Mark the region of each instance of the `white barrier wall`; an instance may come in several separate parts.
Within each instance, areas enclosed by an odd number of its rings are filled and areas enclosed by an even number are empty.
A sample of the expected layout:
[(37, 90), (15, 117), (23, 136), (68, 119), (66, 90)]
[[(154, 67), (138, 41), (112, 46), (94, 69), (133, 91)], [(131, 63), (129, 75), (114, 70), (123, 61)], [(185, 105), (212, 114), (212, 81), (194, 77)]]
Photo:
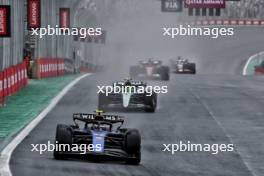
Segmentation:
[(16, 64), (21, 62), (23, 58), (23, 44), (24, 20), (25, 11), (24, 6), (24, 1), (22, 0), (0, 0), (0, 5), (11, 5), (11, 33), (12, 37), (10, 38), (0, 38), (0, 70), (4, 70), (2, 69), (7, 68), (11, 65), (16, 65)]
[[(99, 25), (98, 19), (107, 21), (106, 17), (107, 5), (106, 0), (41, 0), (41, 26), (46, 28), (49, 24), (53, 27), (59, 24), (59, 8), (67, 7), (71, 9), (71, 27), (87, 27), (97, 25)], [(11, 5), (11, 26), (12, 30), (11, 34), (11, 38), (0, 38), (0, 71), (10, 66), (15, 65), (23, 60), (23, 52), (25, 37), (27, 33), (26, 17), (27, 15), (27, 0), (0, 0), (0, 5)], [(97, 56), (101, 46), (97, 44), (88, 43), (74, 42), (72, 36), (45, 36), (41, 39), (37, 38), (35, 43), (36, 47), (33, 59), (42, 58), (73, 58), (74, 54), (78, 49), (82, 49), (81, 58), (76, 58), (79, 59), (87, 60), (87, 62), (95, 64)], [(95, 6), (102, 6), (97, 9), (91, 6), (92, 3)]]

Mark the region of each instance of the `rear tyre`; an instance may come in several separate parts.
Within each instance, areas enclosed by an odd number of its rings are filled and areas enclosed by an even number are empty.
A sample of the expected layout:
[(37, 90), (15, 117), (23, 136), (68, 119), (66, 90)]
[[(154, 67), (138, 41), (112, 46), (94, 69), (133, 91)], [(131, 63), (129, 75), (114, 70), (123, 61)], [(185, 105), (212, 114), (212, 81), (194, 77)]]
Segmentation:
[(141, 159), (141, 137), (139, 131), (135, 129), (131, 129), (126, 132), (125, 143), (125, 149), (129, 156), (130, 157), (126, 159), (126, 163), (128, 164), (137, 165), (140, 163)]
[(134, 157), (136, 158), (127, 158), (126, 163), (130, 165), (139, 165), (141, 161), (141, 152), (139, 152), (135, 154)]
[(196, 74), (196, 67), (195, 63), (191, 64), (190, 65), (190, 69), (192, 72), (190, 73), (195, 74)]
[(99, 92), (98, 99), (98, 109), (102, 110), (106, 110), (107, 100), (106, 96), (104, 95), (106, 94), (100, 93)]
[(151, 113), (155, 112), (157, 104), (157, 94), (154, 93), (150, 96), (146, 96), (145, 94), (145, 109), (143, 109), (147, 112), (153, 112)]
[[(58, 143), (55, 143), (59, 145), (62, 144), (68, 144), (70, 148), (72, 144), (72, 128), (69, 126), (61, 124), (60, 124), (58, 125), (57, 125), (55, 141)], [(65, 151), (58, 151), (54, 150), (53, 154), (55, 159), (62, 160), (62, 159), (66, 159), (68, 157), (64, 154), (62, 153)]]
[(169, 67), (165, 66), (163, 68), (162, 66), (161, 73), (161, 79), (167, 81), (168, 81), (170, 77), (169, 74), (170, 70), (169, 72)]

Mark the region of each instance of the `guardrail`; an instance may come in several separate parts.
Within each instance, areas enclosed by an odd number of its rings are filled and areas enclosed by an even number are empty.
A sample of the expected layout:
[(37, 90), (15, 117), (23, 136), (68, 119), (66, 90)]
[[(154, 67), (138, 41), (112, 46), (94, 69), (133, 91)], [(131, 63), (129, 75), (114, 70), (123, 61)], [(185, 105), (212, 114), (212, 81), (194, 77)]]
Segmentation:
[(36, 60), (34, 66), (33, 65), (34, 72), (33, 70), (34, 77), (39, 79), (43, 78), (54, 77), (64, 75), (65, 70), (65, 66), (64, 59), (60, 58), (40, 58)]
[[(19, 91), (22, 87), (26, 86), (28, 82), (27, 69), (27, 65), (28, 65), (26, 60), (22, 63), (14, 66), (12, 66), (2, 71), (0, 71), (0, 105), (4, 105), (5, 102), (5, 98)], [(31, 69), (32, 69), (33, 78), (42, 79), (42, 78), (55, 77), (61, 76), (65, 74), (66, 73), (65, 64), (65, 59), (59, 58), (40, 58), (35, 60)], [(79, 71), (85, 73), (91, 73), (96, 71), (96, 67), (92, 65), (86, 65), (79, 68)]]
[(6, 97), (16, 93), (17, 92), (23, 87), (27, 85), (28, 81), (27, 74), (26, 62), (22, 62), (22, 63), (10, 67), (0, 72), (0, 104), (3, 105), (4, 105), (5, 99)]
[(259, 26), (264, 26), (264, 20), (248, 19), (207, 19), (203, 20), (197, 20), (189, 22), (185, 22), (182, 24), (191, 25), (230, 25), (247, 26), (252, 26), (250, 25)]

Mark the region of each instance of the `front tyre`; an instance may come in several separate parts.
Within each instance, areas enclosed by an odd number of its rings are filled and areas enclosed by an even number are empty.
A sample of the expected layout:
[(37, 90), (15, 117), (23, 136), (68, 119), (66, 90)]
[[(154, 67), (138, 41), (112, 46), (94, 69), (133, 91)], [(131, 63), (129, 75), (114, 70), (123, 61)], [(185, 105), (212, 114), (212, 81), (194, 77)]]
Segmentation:
[(126, 163), (128, 164), (137, 165), (140, 163), (141, 159), (141, 137), (139, 131), (135, 129), (130, 129), (126, 132), (125, 139), (125, 150), (128, 154), (130, 156), (126, 159)]
[(157, 95), (158, 94), (154, 93), (150, 96), (146, 96), (145, 94), (145, 109), (143, 109), (147, 112), (155, 112), (157, 104)]
[[(61, 124), (60, 124), (58, 125), (57, 125), (55, 141), (56, 141), (56, 145), (58, 146), (62, 144), (67, 144), (70, 148), (72, 144), (72, 128), (69, 126)], [(54, 158), (60, 160), (65, 159), (67, 158), (65, 154), (62, 153), (66, 151), (58, 151), (55, 149), (53, 153)]]
[(135, 158), (128, 158), (126, 159), (126, 163), (130, 165), (139, 165), (141, 161), (141, 152), (139, 152), (135, 154), (134, 157)]

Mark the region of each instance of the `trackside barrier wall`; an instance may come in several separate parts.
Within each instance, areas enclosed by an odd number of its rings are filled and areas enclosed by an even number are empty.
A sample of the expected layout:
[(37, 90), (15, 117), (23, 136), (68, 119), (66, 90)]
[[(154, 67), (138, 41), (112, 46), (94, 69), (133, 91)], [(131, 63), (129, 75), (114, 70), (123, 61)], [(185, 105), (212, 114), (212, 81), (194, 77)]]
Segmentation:
[(187, 24), (194, 25), (251, 25), (260, 26), (264, 26), (264, 20), (260, 20), (244, 19), (221, 19), (223, 20), (217, 19), (209, 19), (205, 20), (198, 20), (190, 22), (184, 22), (183, 24), (189, 25)]
[(0, 71), (0, 104), (4, 104), (4, 101), (6, 97), (16, 93), (17, 92), (23, 87), (27, 85), (28, 82), (27, 77), (26, 63), (24, 62), (13, 66), (12, 66), (2, 71)]
[[(38, 58), (40, 59), (36, 59), (33, 68), (33, 78), (41, 79), (44, 78), (52, 77), (61, 76), (65, 74), (67, 69), (66, 68), (67, 61), (66, 59), (58, 58)], [(96, 66), (91, 64), (86, 64), (86, 65), (79, 68), (79, 71), (85, 73), (91, 73), (96, 71)], [(66, 73), (74, 73), (69, 71)]]
[(4, 104), (4, 95), (3, 86), (4, 86), (3, 83), (4, 85), (3, 74), (4, 76), (3, 72), (0, 72), (0, 103), (1, 105)]
[(35, 77), (39, 79), (43, 78), (54, 77), (64, 75), (65, 68), (64, 59), (58, 58), (40, 58), (36, 60), (36, 65), (35, 63), (36, 71), (36, 75)]

